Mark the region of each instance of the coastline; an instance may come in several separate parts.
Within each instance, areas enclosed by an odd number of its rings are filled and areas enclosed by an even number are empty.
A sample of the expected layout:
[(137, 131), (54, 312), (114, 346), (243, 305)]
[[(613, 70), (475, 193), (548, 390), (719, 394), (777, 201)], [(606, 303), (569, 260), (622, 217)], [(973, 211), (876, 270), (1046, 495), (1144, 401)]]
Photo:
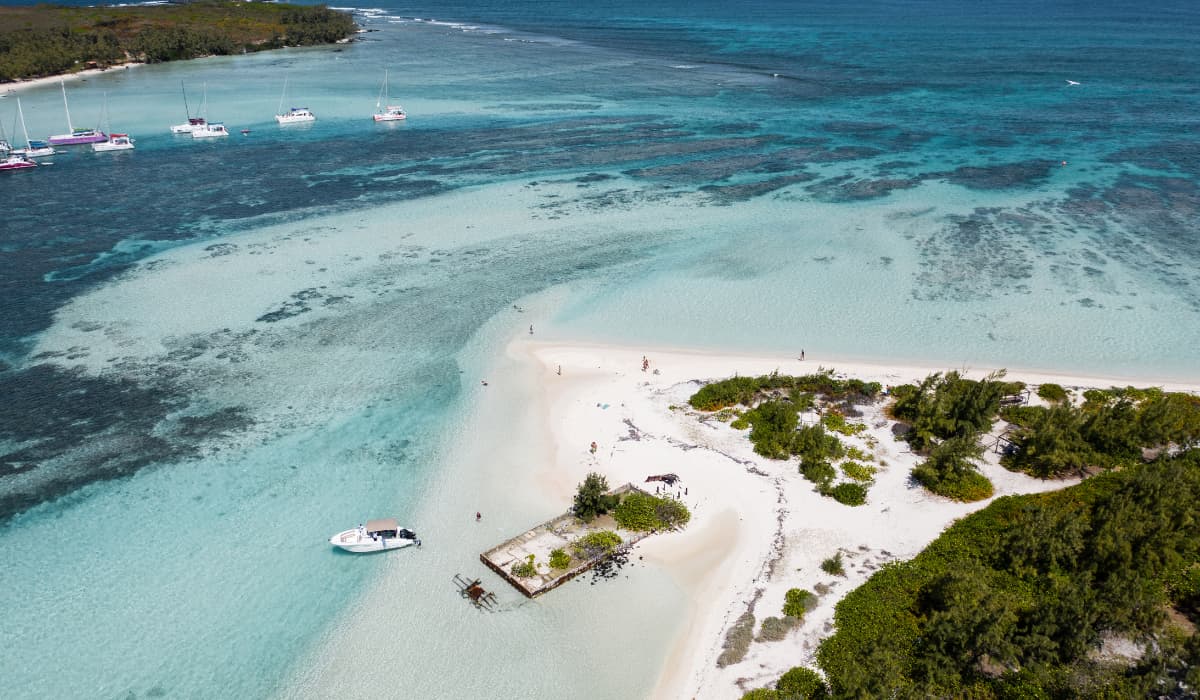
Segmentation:
[[(567, 499), (588, 471), (601, 471), (611, 483), (642, 482), (648, 474), (674, 472), (682, 476), (681, 497), (694, 514), (687, 529), (646, 539), (634, 553), (670, 574), (686, 596), (686, 617), (663, 661), (652, 698), (736, 698), (749, 689), (766, 686), (794, 665), (815, 666), (816, 645), (830, 633), (835, 603), (886, 562), (912, 558), (955, 520), (982, 508), (999, 496), (1060, 489), (1074, 480), (1043, 481), (1004, 470), (990, 452), (982, 470), (997, 488), (993, 498), (967, 505), (941, 498), (909, 484), (908, 472), (920, 460), (891, 436), (890, 425), (876, 407), (863, 417), (887, 467), (878, 474), (865, 507), (850, 508), (816, 494), (790, 462), (774, 462), (755, 455), (745, 434), (717, 421), (700, 421), (685, 403), (702, 382), (738, 374), (811, 373), (821, 367), (886, 385), (912, 382), (943, 368), (842, 361), (808, 355), (806, 360), (776, 356), (515, 340), (508, 353), (525, 344), (547, 398), (539, 402), (555, 460), (541, 469), (540, 482), (548, 497)], [(758, 622), (779, 613), (787, 588), (810, 588), (819, 583), (832, 588), (782, 641), (753, 643), (742, 661), (717, 668), (727, 629), (749, 608)], [(1177, 391), (1200, 391), (1200, 384), (1156, 382), (1039, 371), (1007, 370), (1008, 378), (1034, 384), (1053, 382), (1067, 387), (1158, 386)], [(839, 551), (846, 559), (846, 577), (832, 577), (820, 571), (819, 562)], [(979, 378), (995, 368), (967, 368), (964, 374)], [(592, 439), (601, 445), (595, 456), (586, 449)], [(650, 359), (651, 372), (641, 372), (641, 357)]]
[(126, 70), (132, 67), (146, 65), (141, 62), (126, 62), (103, 68), (91, 68), (80, 71), (64, 74), (19, 80), (0, 84), (0, 98), (21, 91), (46, 86), (61, 81), (75, 80), (105, 73), (118, 70)]

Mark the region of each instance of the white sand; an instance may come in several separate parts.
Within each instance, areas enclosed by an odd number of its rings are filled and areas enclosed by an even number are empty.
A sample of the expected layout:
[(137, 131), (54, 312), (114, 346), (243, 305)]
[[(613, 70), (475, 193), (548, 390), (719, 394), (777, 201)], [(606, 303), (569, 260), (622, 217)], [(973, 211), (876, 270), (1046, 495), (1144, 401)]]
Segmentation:
[[(810, 373), (823, 366), (851, 376), (893, 385), (914, 381), (943, 368), (897, 367), (841, 362), (810, 356), (803, 363), (794, 358), (737, 356), (586, 345), (539, 344), (522, 338), (509, 347), (512, 355), (527, 347), (546, 389), (546, 426), (556, 454), (546, 468), (540, 480), (548, 496), (565, 502), (588, 471), (601, 471), (613, 486), (629, 481), (641, 484), (648, 474), (675, 472), (684, 479), (678, 488), (694, 516), (686, 531), (651, 537), (639, 545), (635, 553), (665, 568), (688, 595), (689, 616), (676, 638), (653, 695), (662, 698), (735, 698), (748, 689), (767, 685), (796, 664), (814, 667), (816, 644), (831, 633), (834, 604), (886, 561), (910, 559), (955, 520), (989, 503), (958, 504), (910, 485), (908, 475), (918, 459), (890, 435), (890, 424), (876, 407), (861, 418), (878, 444), (873, 454), (888, 465), (877, 476), (866, 505), (854, 509), (820, 496), (798, 473), (796, 461), (776, 462), (755, 455), (745, 433), (715, 420), (702, 421), (685, 403), (702, 381), (739, 374)], [(780, 616), (785, 592), (792, 587), (811, 589), (820, 582), (833, 588), (783, 641), (754, 643), (744, 660), (720, 670), (716, 665), (726, 631), (758, 595), (755, 613), (758, 624), (767, 616)], [(1041, 481), (1001, 469), (991, 453), (983, 470), (995, 485), (996, 496), (1052, 490), (1074, 482)], [(1054, 382), (1069, 387), (1103, 387), (1135, 383), (1120, 378), (1074, 377), (1042, 372), (1008, 371), (1008, 377), (1032, 384)], [(846, 577), (823, 574), (819, 562), (843, 551)], [(1169, 390), (1197, 391), (1197, 385), (1165, 384)], [(982, 377), (991, 368), (967, 368), (967, 376)], [(843, 441), (870, 451), (861, 436)], [(651, 359), (650, 373), (640, 371), (643, 353)], [(595, 456), (587, 448), (594, 439), (601, 447)]]
[(34, 88), (41, 87), (64, 81), (71, 81), (110, 71), (124, 70), (134, 66), (145, 65), (137, 62), (128, 62), (105, 68), (86, 69), (78, 72), (32, 79), (20, 80), (0, 84), (0, 95), (4, 95)]

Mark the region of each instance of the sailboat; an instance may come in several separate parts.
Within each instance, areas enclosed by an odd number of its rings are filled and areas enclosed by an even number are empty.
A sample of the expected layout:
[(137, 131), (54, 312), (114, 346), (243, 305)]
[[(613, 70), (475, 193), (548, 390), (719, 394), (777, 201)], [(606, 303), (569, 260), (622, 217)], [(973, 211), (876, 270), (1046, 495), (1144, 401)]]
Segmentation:
[[(110, 133), (106, 141), (93, 143), (92, 148), (94, 152), (107, 152), (128, 150), (132, 150), (134, 147), (133, 139), (127, 134), (119, 133)], [(107, 108), (107, 93), (105, 93), (102, 114), (102, 120), (107, 128), (108, 113)]]
[(37, 163), (23, 154), (19, 153), (7, 153), (11, 150), (11, 146), (6, 139), (0, 138), (0, 143), (4, 144), (2, 150), (7, 154), (0, 161), (0, 171), (13, 171), (37, 167)]
[(46, 141), (40, 140), (30, 140), (23, 114), (23, 109), (19, 98), (17, 98), (18, 113), (22, 130), (26, 143), (26, 148), (13, 150), (13, 155), (21, 155), (27, 158), (40, 157), (53, 155), (57, 152)]
[(276, 121), (281, 125), (311, 122), (316, 120), (315, 115), (306, 107), (290, 107), (288, 111), (284, 113), (283, 108), (287, 93), (287, 78), (285, 77), (283, 92), (281, 96), (278, 112), (275, 116)]
[(108, 137), (103, 131), (96, 129), (75, 128), (71, 121), (64, 81), (60, 81), (68, 127), (70, 133), (50, 136), (48, 140), (50, 145), (79, 145), (106, 141)]
[[(172, 134), (191, 134), (196, 128), (206, 126), (206, 117), (201, 115), (194, 117), (191, 116), (187, 101), (186, 92), (186, 88), (181, 80), (181, 87), (185, 104), (185, 111), (187, 118), (187, 123), (170, 126)], [(206, 91), (205, 93), (205, 102), (206, 100)], [(203, 114), (203, 106), (201, 112)]]
[(406, 114), (404, 110), (401, 106), (387, 104), (389, 100), (388, 95), (388, 73), (385, 69), (385, 75), (379, 96), (377, 99), (376, 112), (373, 116), (375, 122), (406, 120)]
[(206, 120), (207, 110), (207, 85), (205, 82), (204, 91), (204, 96), (200, 112), (201, 116), (199, 118), (201, 123), (195, 126), (191, 131), (191, 135), (193, 139), (220, 137), (225, 137), (230, 134), (224, 124), (219, 122), (209, 122)]

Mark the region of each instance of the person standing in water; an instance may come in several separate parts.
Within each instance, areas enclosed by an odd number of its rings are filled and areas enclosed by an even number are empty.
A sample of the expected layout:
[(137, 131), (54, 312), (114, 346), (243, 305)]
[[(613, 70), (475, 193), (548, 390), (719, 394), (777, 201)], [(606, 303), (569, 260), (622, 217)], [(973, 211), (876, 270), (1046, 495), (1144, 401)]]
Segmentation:
[(529, 328), (529, 334), (532, 335), (534, 334), (534, 331), (532, 323)]

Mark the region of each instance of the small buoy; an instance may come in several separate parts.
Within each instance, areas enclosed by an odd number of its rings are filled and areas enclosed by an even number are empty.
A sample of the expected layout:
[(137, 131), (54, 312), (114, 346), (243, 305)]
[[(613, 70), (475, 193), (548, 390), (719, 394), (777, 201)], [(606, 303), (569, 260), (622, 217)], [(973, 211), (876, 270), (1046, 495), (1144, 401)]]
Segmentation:
[(1061, 166), (1065, 167), (1067, 165), (1067, 161), (1063, 160), (1062, 162), (1061, 160)]

